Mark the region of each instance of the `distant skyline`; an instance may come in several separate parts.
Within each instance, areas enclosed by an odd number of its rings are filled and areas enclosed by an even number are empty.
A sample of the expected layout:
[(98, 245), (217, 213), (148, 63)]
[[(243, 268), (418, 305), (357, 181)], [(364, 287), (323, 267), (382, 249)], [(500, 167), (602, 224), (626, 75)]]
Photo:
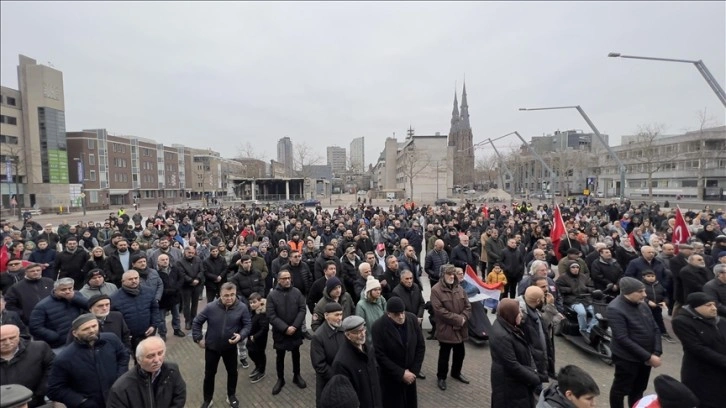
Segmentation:
[[(607, 58), (608, 52), (658, 57), (703, 60), (722, 87), (726, 85), (726, 2), (267, 2), (175, 2), (0, 2), (0, 7), (0, 83), (17, 90), (18, 53), (64, 72), (66, 130), (105, 128), (110, 132), (219, 151), (224, 157), (236, 157), (239, 147), (248, 142), (268, 161), (276, 157), (277, 141), (288, 135), (294, 145), (304, 143), (325, 161), (327, 145), (348, 147), (353, 138), (365, 136), (365, 167), (377, 160), (387, 137), (394, 135), (402, 142), (410, 125), (418, 135), (448, 133), (455, 85), (459, 95), (465, 77), (474, 144), (517, 130), (527, 138), (569, 129), (590, 130), (576, 111), (518, 112), (519, 107), (581, 105), (611, 144), (618, 144), (621, 136), (636, 133), (639, 125), (662, 123), (668, 135), (698, 128), (697, 112), (707, 108), (713, 127), (726, 123), (726, 111), (693, 65)], [(501, 140), (497, 147), (504, 152), (519, 145), (514, 137)], [(494, 154), (489, 146), (476, 152), (477, 157)]]

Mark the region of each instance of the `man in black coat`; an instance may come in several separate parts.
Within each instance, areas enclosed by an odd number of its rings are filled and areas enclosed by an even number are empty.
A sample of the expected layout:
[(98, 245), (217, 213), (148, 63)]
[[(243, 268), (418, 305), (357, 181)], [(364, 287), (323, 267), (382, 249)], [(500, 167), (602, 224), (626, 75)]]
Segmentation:
[(612, 332), (612, 341), (611, 345), (615, 370), (614, 378), (609, 397), (611, 408), (623, 408), (623, 397), (628, 396), (628, 406), (632, 406), (641, 398), (648, 384), (651, 368), (658, 368), (661, 364), (660, 356), (662, 352), (661, 335), (649, 307), (643, 302), (646, 298), (645, 286), (641, 281), (629, 277), (625, 277), (620, 280), (619, 285), (621, 294), (608, 305), (607, 316)]
[(342, 307), (338, 302), (331, 302), (326, 305), (324, 312), (325, 322), (316, 331), (311, 342), (310, 351), (310, 359), (313, 367), (316, 373), (316, 407), (320, 408), (320, 397), (323, 389), (333, 375), (332, 364), (338, 351), (345, 341), (345, 335), (341, 329), (343, 312)]
[(503, 267), (507, 282), (505, 289), (504, 295), (512, 298), (516, 298), (516, 288), (518, 284), (522, 279), (524, 272), (524, 262), (522, 253), (514, 238), (507, 239), (507, 244), (502, 253), (501, 267)]
[(399, 297), (403, 302), (406, 311), (412, 313), (417, 317), (417, 321), (420, 325), (423, 319), (423, 315), (425, 303), (421, 289), (414, 281), (413, 273), (409, 270), (405, 270), (401, 273), (400, 284), (393, 289), (391, 299), (394, 297)]
[(714, 266), (713, 271), (716, 277), (704, 285), (703, 292), (716, 300), (716, 304), (719, 316), (726, 319), (726, 264), (718, 264)]
[(182, 310), (185, 320), (185, 326), (186, 330), (191, 330), (192, 321), (197, 314), (198, 302), (205, 282), (203, 270), (202, 262), (196, 255), (196, 249), (190, 246), (185, 248), (183, 257), (175, 265), (180, 271), (183, 282), (181, 294), (182, 296)]
[(56, 267), (59, 274), (59, 278), (69, 277), (74, 280), (74, 290), (80, 290), (83, 286), (85, 282), (85, 275), (83, 272), (83, 268), (89, 257), (87, 252), (83, 249), (78, 247), (77, 237), (71, 235), (66, 240), (64, 251), (57, 254), (56, 259)]
[[(324, 266), (325, 268), (326, 261), (331, 261), (335, 262), (338, 273), (342, 273), (342, 267), (338, 258), (335, 257), (335, 247), (327, 243), (316, 260), (314, 269), (313, 274), (314, 279), (316, 280), (323, 276)], [(338, 276), (339, 278), (342, 276)]]
[(476, 265), (477, 261), (475, 256), (469, 247), (469, 236), (462, 234), (459, 239), (459, 244), (452, 249), (450, 259), (452, 264), (466, 271), (466, 267), (469, 266), (476, 272)]
[(715, 299), (702, 292), (697, 292), (690, 295), (686, 300), (686, 304), (673, 319), (672, 323), (674, 332), (678, 337), (683, 347), (683, 356), (681, 370), (681, 380), (700, 400), (699, 408), (713, 408), (722, 407), (726, 398), (726, 341), (726, 320), (718, 317), (717, 305)]
[(303, 339), (302, 328), (306, 314), (305, 305), (305, 298), (299, 290), (292, 286), (291, 274), (284, 265), (277, 274), (277, 285), (274, 290), (269, 293), (267, 300), (267, 315), (272, 326), (273, 336), (273, 346), (276, 351), (276, 361), (277, 381), (272, 390), (272, 395), (277, 395), (285, 384), (284, 373), (284, 361), (286, 352), (290, 351), (292, 355), (293, 371), (293, 383), (300, 388), (306, 388), (306, 383), (300, 375), (300, 349)]
[(176, 364), (165, 362), (166, 346), (163, 340), (155, 337), (151, 337), (141, 342), (137, 347), (136, 354), (138, 365), (118, 378), (110, 389), (106, 407), (111, 408), (142, 407), (155, 407), (184, 408), (186, 401), (186, 385)]
[(379, 380), (378, 367), (373, 346), (365, 344), (366, 338), (366, 332), (365, 321), (362, 317), (354, 315), (344, 319), (342, 326), (345, 333), (346, 340), (341, 346), (333, 362), (332, 367), (334, 375), (340, 374), (348, 378), (356, 392), (359, 403), (359, 408), (383, 408), (381, 385)]
[(327, 280), (332, 277), (336, 276), (337, 272), (337, 267), (334, 261), (326, 261), (323, 271), (324, 275), (314, 281), (306, 298), (306, 303), (311, 314), (314, 312), (315, 305), (324, 296), (323, 292), (325, 289)]
[(37, 304), (52, 293), (54, 284), (53, 280), (42, 276), (42, 269), (40, 265), (36, 264), (30, 264), (26, 269), (24, 278), (13, 285), (4, 293), (6, 304), (8, 310), (17, 312), (25, 325), (29, 325), (30, 315)]
[(181, 301), (180, 293), (183, 285), (183, 278), (179, 269), (175, 266), (171, 266), (171, 256), (165, 253), (158, 255), (156, 262), (159, 276), (162, 281), (164, 290), (161, 298), (159, 302), (160, 324), (158, 330), (160, 337), (165, 340), (167, 334), (166, 313), (170, 311), (172, 318), (171, 322), (174, 335), (178, 337), (185, 337), (186, 333), (181, 330), (179, 305)]
[(26, 339), (20, 337), (20, 331), (17, 326), (10, 324), (2, 324), (0, 328), (0, 385), (17, 384), (25, 386), (33, 392), (33, 397), (28, 406), (32, 408), (43, 405), (47, 389), (47, 381), (54, 357), (52, 350), (45, 342)]
[[(111, 310), (111, 301), (109, 295), (97, 295), (92, 297), (88, 301), (88, 308), (91, 313), (96, 316), (99, 324), (99, 331), (102, 333), (111, 333), (116, 335), (128, 349), (130, 353), (133, 352), (131, 345), (131, 334), (121, 312)], [(69, 333), (69, 342), (73, 341), (72, 333)]]
[(674, 316), (680, 307), (686, 302), (681, 288), (682, 286), (680, 275), (681, 270), (688, 265), (688, 259), (693, 253), (693, 246), (689, 244), (683, 243), (678, 245), (679, 251), (674, 257), (670, 259), (668, 264), (672, 277), (671, 293), (669, 293), (669, 297), (673, 299), (673, 303), (671, 306), (671, 311)]
[(713, 276), (712, 272), (707, 269), (703, 256), (699, 254), (693, 254), (688, 259), (688, 265), (681, 269), (679, 274), (681, 295), (685, 301), (691, 293), (702, 292), (704, 286)]
[(386, 315), (377, 320), (372, 326), (374, 348), (377, 361), (380, 367), (381, 391), (384, 396), (383, 406), (387, 408), (417, 408), (416, 378), (420, 371), (425, 354), (425, 344), (421, 328), (416, 315), (405, 311), (403, 302), (400, 298), (392, 297), (388, 302), (386, 308)]

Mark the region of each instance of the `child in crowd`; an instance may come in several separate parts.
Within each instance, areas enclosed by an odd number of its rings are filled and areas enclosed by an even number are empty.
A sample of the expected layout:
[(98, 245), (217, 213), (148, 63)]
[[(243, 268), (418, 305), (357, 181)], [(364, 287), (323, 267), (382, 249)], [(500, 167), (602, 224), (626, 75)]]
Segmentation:
[(642, 272), (642, 280), (645, 286), (646, 295), (647, 297), (645, 301), (650, 308), (654, 318), (664, 340), (672, 343), (674, 341), (665, 328), (662, 312), (666, 305), (665, 301), (666, 293), (665, 289), (661, 283), (657, 281), (655, 272), (647, 269)]
[(266, 314), (266, 301), (261, 295), (255, 292), (251, 294), (248, 299), (251, 310), (253, 314), (250, 334), (247, 341), (247, 345), (248, 355), (255, 365), (255, 368), (249, 376), (252, 384), (256, 383), (260, 381), (265, 377), (266, 363), (266, 351), (269, 327), (269, 321)]
[(506, 296), (505, 291), (505, 287), (507, 284), (507, 279), (505, 274), (503, 270), (497, 262), (493, 268), (491, 272), (487, 275), (486, 282), (488, 284), (493, 284), (502, 283), (500, 290), (501, 294), (500, 296), (500, 300)]

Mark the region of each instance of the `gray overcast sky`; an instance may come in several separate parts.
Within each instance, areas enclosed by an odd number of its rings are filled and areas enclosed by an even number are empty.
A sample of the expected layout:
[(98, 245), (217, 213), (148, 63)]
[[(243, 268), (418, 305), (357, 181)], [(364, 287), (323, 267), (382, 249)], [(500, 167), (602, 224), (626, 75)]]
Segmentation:
[[(102, 128), (119, 133), (220, 151), (225, 157), (234, 157), (239, 146), (249, 140), (266, 159), (276, 157), (276, 140), (285, 136), (308, 144), (324, 157), (326, 145), (348, 147), (352, 137), (366, 136), (366, 162), (374, 162), (392, 132), (402, 140), (410, 123), (418, 134), (448, 133), (455, 80), (460, 88), (465, 74), (475, 143), (516, 130), (526, 136), (587, 127), (576, 111), (518, 112), (517, 107), (581, 104), (601, 131), (617, 141), (622, 134), (634, 134), (640, 124), (664, 123), (668, 134), (697, 128), (697, 111), (707, 108), (717, 124), (724, 124), (724, 108), (693, 65), (606, 58), (611, 50), (625, 54), (703, 60), (722, 86), (726, 84), (726, 4), (722, 2), (539, 2), (271, 3), (111, 2), (107, 3), (21, 2), (1, 1), (1, 84), (16, 88), (18, 53), (52, 65), (64, 73), (67, 130)], [(498, 142), (505, 149), (516, 144), (513, 137)], [(492, 154), (491, 150), (481, 149), (477, 156)]]

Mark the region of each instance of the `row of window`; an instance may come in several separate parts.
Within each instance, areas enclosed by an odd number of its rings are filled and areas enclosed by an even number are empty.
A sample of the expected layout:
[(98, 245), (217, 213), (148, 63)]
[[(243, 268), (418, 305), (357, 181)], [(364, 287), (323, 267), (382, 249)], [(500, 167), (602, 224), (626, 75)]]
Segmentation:
[(122, 144), (118, 143), (109, 143), (111, 146), (112, 151), (115, 152), (125, 153), (126, 151), (126, 146)]
[(16, 146), (19, 142), (19, 138), (15, 136), (1, 135), (0, 136), (0, 143), (15, 144)]
[(128, 175), (124, 173), (114, 173), (114, 181), (117, 182), (128, 182)]
[(127, 161), (126, 159), (114, 158), (114, 165), (115, 167), (126, 168), (127, 166)]
[(12, 116), (2, 115), (0, 115), (0, 123), (3, 123), (11, 125), (17, 125), (17, 118)]
[(17, 106), (16, 100), (14, 97), (10, 97), (10, 96), (5, 97), (0, 96), (0, 103), (2, 103), (3, 99), (4, 98), (6, 104), (12, 106)]

